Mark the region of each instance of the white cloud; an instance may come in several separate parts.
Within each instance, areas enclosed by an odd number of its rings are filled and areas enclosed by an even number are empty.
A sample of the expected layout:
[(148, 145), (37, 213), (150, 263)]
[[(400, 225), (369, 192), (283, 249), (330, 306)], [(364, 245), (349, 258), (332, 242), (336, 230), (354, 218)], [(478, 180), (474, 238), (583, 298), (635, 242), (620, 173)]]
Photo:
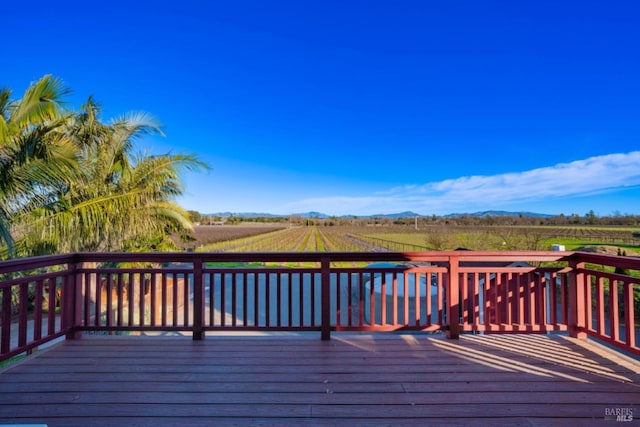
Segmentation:
[(561, 198), (611, 192), (629, 187), (640, 185), (640, 151), (606, 155), (526, 171), (487, 176), (470, 176), (419, 185), (407, 185), (376, 194), (353, 197), (324, 197), (299, 200), (288, 205), (292, 212), (315, 210), (337, 215), (390, 213), (411, 210), (421, 213), (446, 213), (500, 208), (515, 204)]

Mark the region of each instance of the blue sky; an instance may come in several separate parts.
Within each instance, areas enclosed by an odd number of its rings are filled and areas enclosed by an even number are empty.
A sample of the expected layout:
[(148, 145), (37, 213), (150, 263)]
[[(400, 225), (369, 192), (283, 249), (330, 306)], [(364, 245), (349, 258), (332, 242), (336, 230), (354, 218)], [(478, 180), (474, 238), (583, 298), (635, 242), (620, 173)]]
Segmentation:
[(154, 153), (194, 153), (212, 166), (211, 171), (185, 174), (186, 193), (178, 201), (183, 207), (203, 212), (266, 212), (278, 214), (317, 211), (331, 215), (392, 213), (410, 210), (425, 215), (498, 209), (556, 214), (640, 214), (640, 25), (640, 3), (633, 1), (295, 1), (163, 1), (114, 1), (104, 2), (57, 1), (11, 2), (3, 7), (3, 50), (0, 83), (20, 96), (29, 83), (48, 73), (62, 78), (73, 91), (69, 98), (70, 107), (79, 107), (91, 94), (102, 104), (104, 120), (132, 111), (146, 111), (162, 122), (166, 136), (139, 140), (139, 150)]

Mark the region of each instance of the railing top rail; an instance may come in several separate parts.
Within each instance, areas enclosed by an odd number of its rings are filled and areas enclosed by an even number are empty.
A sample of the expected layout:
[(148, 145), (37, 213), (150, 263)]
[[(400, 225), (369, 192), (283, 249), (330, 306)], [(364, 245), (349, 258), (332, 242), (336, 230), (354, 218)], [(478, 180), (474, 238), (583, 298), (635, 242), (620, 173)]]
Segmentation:
[(628, 256), (621, 256), (587, 252), (573, 252), (572, 258), (579, 262), (598, 264), (614, 267), (618, 267), (626, 269), (640, 270), (640, 257)]
[(425, 252), (197, 252), (133, 253), (80, 253), (75, 255), (77, 262), (164, 262), (168, 261), (189, 263), (194, 260), (227, 262), (240, 261), (276, 262), (281, 261), (319, 262), (324, 259), (328, 259), (333, 262), (352, 262), (359, 261), (372, 262), (385, 261), (408, 262), (447, 262), (452, 258), (456, 258), (462, 261), (556, 261), (568, 259), (574, 252), (541, 251), (427, 251)]
[(0, 261), (0, 273), (9, 273), (18, 271), (22, 271), (51, 266), (70, 263), (74, 261), (76, 254), (60, 254), (58, 255), (47, 255), (25, 258), (20, 258)]
[(7, 273), (69, 263), (96, 262), (144, 262), (167, 263), (218, 262), (241, 262), (245, 261), (268, 262), (320, 262), (328, 260), (332, 262), (415, 262), (447, 263), (455, 259), (461, 263), (478, 262), (482, 263), (527, 261), (532, 262), (565, 262), (569, 261), (601, 264), (610, 266), (640, 270), (640, 257), (623, 257), (604, 254), (581, 252), (539, 251), (425, 251), (423, 252), (234, 252), (160, 252), (156, 253), (94, 252), (52, 255), (0, 261), (0, 273)]

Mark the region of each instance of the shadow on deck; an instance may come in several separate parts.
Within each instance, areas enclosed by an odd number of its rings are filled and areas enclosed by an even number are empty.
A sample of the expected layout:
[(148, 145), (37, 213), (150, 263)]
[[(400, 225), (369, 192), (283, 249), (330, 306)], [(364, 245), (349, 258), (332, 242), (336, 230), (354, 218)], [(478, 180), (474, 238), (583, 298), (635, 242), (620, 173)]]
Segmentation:
[(445, 340), (441, 334), (369, 334), (335, 333), (330, 341), (317, 340), (317, 334), (294, 333), (261, 335), (210, 334), (202, 342), (183, 337), (125, 337), (87, 335), (79, 340), (67, 340), (4, 369), (0, 376), (0, 423), (43, 424), (50, 426), (91, 426), (312, 425), (353, 426), (403, 425), (492, 426), (519, 425), (606, 425), (619, 414), (640, 418), (640, 362), (590, 341), (580, 341), (561, 335), (462, 335), (459, 340)]

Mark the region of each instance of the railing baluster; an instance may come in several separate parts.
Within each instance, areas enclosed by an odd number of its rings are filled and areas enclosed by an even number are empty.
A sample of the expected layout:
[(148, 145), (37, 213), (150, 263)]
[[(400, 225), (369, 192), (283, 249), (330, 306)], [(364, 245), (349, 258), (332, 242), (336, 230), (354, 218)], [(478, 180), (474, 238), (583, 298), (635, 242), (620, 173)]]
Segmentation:
[(236, 273), (232, 273), (232, 297), (231, 306), (232, 322), (232, 326), (236, 328), (237, 322), (237, 288), (236, 290), (237, 284), (237, 275)]
[(353, 273), (349, 272), (347, 277), (348, 291), (348, 326), (351, 327), (353, 326), (353, 285), (352, 281), (353, 277)]
[(546, 325), (550, 323), (547, 317), (547, 306), (549, 295), (548, 297), (547, 280), (544, 275), (538, 275), (539, 281), (539, 289), (538, 287), (539, 295), (539, 299), (538, 303), (539, 311), (539, 324), (542, 328), (546, 328)]
[(561, 309), (562, 319), (561, 323), (567, 325), (569, 324), (569, 319), (568, 294), (569, 292), (568, 287), (568, 283), (567, 274), (561, 274)]
[[(364, 274), (362, 271), (358, 273), (358, 285), (359, 289), (358, 308), (358, 326), (362, 328), (364, 325), (364, 295), (365, 291), (364, 282)], [(395, 301), (395, 296), (394, 299)]]
[(515, 307), (514, 294), (514, 289), (519, 281), (520, 274), (512, 272), (507, 272), (507, 279), (505, 289), (505, 324), (509, 325), (513, 325), (515, 322), (516, 317), (515, 317), (513, 312)]
[[(221, 277), (223, 273), (208, 272), (209, 282), (209, 326), (217, 326), (215, 314), (216, 314), (216, 282), (218, 281), (218, 277)], [(222, 279), (219, 280), (222, 281)]]
[(27, 339), (27, 331), (28, 309), (28, 283), (21, 283), (19, 287), (19, 291), (18, 312), (18, 345), (22, 346), (26, 345)]
[(172, 303), (173, 307), (172, 316), (172, 323), (175, 328), (178, 324), (178, 318), (179, 310), (178, 312), (179, 304), (179, 291), (178, 287), (179, 277), (175, 272), (172, 275)]
[(110, 272), (107, 276), (106, 291), (106, 326), (113, 326), (113, 306), (112, 302), (113, 282), (113, 276)]
[(191, 284), (189, 278), (189, 273), (183, 273), (182, 276), (184, 281), (183, 292), (183, 316), (184, 314), (183, 326), (188, 327), (190, 324), (190, 316), (189, 318), (190, 310), (190, 294)]
[(258, 273), (254, 273), (253, 275), (254, 279), (254, 326), (256, 327), (260, 326), (259, 318), (260, 314), (259, 309), (259, 277)]
[(370, 326), (375, 326), (376, 322), (375, 303), (375, 273), (371, 273), (371, 278), (369, 282), (369, 288), (368, 295), (369, 301), (369, 322)]
[(473, 273), (473, 301), (472, 316), (473, 316), (472, 323), (473, 327), (474, 325), (474, 330), (478, 330), (478, 327), (480, 323), (480, 292), (481, 292), (480, 288), (479, 277), (478, 273)]
[(404, 293), (403, 297), (404, 309), (404, 317), (403, 326), (405, 326), (409, 324), (409, 284), (408, 275), (404, 273), (404, 279), (403, 283)]
[(288, 326), (292, 327), (294, 326), (292, 318), (293, 314), (293, 294), (292, 273), (290, 272), (287, 273), (288, 291), (287, 311), (288, 321)]
[(316, 326), (316, 289), (315, 285), (316, 279), (316, 273), (310, 273), (310, 297), (311, 301), (310, 306), (310, 326)]
[[(595, 280), (596, 310), (596, 315), (597, 313), (596, 322), (596, 330), (598, 334), (605, 334), (605, 313), (603, 277), (596, 277)], [(592, 329), (591, 312), (592, 314), (591, 304), (589, 304), (589, 308), (587, 310), (588, 317), (588, 321), (587, 325), (589, 329)], [(590, 275), (586, 278), (590, 280), (592, 276)], [(588, 301), (591, 303), (591, 299), (589, 297)]]
[(485, 272), (480, 274), (483, 274), (484, 309), (483, 322), (484, 330), (488, 332), (491, 328), (492, 320), (492, 308), (493, 308), (491, 295), (492, 289), (491, 284), (490, 277), (489, 273)]
[(157, 326), (157, 292), (156, 285), (157, 287), (156, 278), (156, 274), (153, 272), (151, 272), (150, 277), (150, 325), (153, 326)]
[(551, 272), (550, 275), (549, 293), (550, 303), (549, 302), (550, 308), (550, 322), (555, 328), (558, 324), (557, 311), (557, 299), (558, 287), (557, 280), (558, 280), (556, 272)]
[(12, 287), (8, 286), (2, 289), (2, 307), (1, 318), (0, 351), (2, 354), (9, 353), (11, 346), (11, 305), (12, 297), (11, 299)]
[(415, 290), (414, 291), (414, 303), (415, 321), (414, 325), (418, 328), (421, 324), (421, 318), (420, 301), (422, 297), (420, 292), (421, 284), (422, 272), (418, 272), (414, 273), (415, 280), (414, 285)]
[(282, 287), (281, 273), (276, 271), (276, 325), (278, 328), (282, 326), (282, 306), (281, 302), (282, 294), (281, 285)]
[(42, 338), (43, 308), (43, 296), (44, 280), (38, 280), (35, 282), (34, 309), (34, 322), (33, 339), (38, 340)]
[(265, 306), (265, 325), (267, 328), (271, 326), (271, 300), (270, 295), (271, 291), (270, 284), (270, 273), (266, 272), (268, 273), (264, 273), (265, 277), (265, 301), (266, 299)]
[(386, 299), (386, 284), (387, 274), (383, 273), (381, 276), (381, 289), (380, 293), (381, 297), (380, 307), (381, 315), (381, 319), (380, 324), (384, 326), (388, 325), (387, 324), (386, 313), (387, 308)]
[(432, 325), (432, 294), (433, 280), (433, 276), (431, 272), (427, 272), (425, 275), (426, 284), (425, 305), (425, 315), (424, 324), (428, 327)]
[(618, 284), (617, 280), (609, 279), (609, 299), (610, 321), (610, 337), (615, 341), (619, 340), (619, 323), (618, 288)]
[(395, 273), (391, 276), (393, 277), (392, 286), (392, 317), (393, 315), (392, 326), (398, 326), (398, 315), (399, 317), (398, 308), (398, 275), (403, 273)]
[[(168, 308), (167, 281), (167, 274), (162, 272), (161, 277), (161, 290), (162, 294), (161, 299), (162, 303), (161, 304), (161, 323), (163, 327), (167, 326), (167, 314), (169, 307)], [(119, 307), (120, 309), (120, 304)]]
[(135, 313), (135, 300), (136, 288), (134, 284), (134, 273), (129, 273), (127, 277), (126, 285), (128, 290), (127, 294), (128, 298), (128, 325), (132, 327), (135, 323), (134, 319)]
[(525, 323), (525, 299), (526, 291), (525, 293), (526, 284), (532, 280), (532, 273), (528, 273), (520, 276), (516, 284), (515, 298), (516, 300), (516, 314), (515, 321), (520, 328), (524, 327)]
[(93, 323), (96, 327), (101, 325), (102, 303), (102, 292), (106, 285), (106, 280), (102, 274), (96, 273), (96, 287), (91, 290), (95, 290), (94, 301), (93, 299), (94, 312)]
[(444, 312), (445, 308), (445, 298), (446, 288), (448, 285), (448, 273), (438, 273), (438, 282), (439, 284), (437, 290), (437, 323), (444, 326), (446, 314)]
[[(55, 332), (56, 324), (56, 312), (58, 296), (57, 281), (55, 278), (50, 278), (48, 284), (49, 294), (47, 303), (48, 305), (47, 334), (52, 336)], [(70, 326), (72, 325), (63, 325), (63, 327)], [(62, 289), (60, 294), (62, 295)]]
[(469, 323), (469, 319), (470, 315), (469, 308), (470, 301), (469, 300), (469, 291), (468, 274), (464, 273), (460, 273), (460, 292), (461, 298), (460, 302), (461, 310), (460, 315), (462, 326), (465, 327)]
[(222, 327), (226, 326), (226, 293), (227, 277), (227, 273), (220, 273), (220, 324)]
[(634, 292), (633, 285), (630, 281), (625, 281), (623, 285), (624, 304), (625, 316), (625, 341), (628, 347), (635, 347), (636, 344), (635, 339), (635, 323), (634, 300)]

